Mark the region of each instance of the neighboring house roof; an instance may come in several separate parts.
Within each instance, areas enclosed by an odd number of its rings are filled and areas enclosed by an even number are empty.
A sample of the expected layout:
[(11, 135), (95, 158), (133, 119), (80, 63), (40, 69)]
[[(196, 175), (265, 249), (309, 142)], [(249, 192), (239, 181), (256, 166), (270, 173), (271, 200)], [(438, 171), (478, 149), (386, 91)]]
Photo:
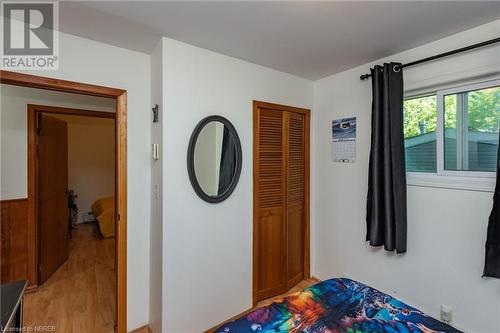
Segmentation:
[[(495, 133), (474, 131), (469, 131), (468, 136), (468, 142), (477, 142), (487, 144), (497, 145), (498, 143), (499, 134)], [(436, 132), (433, 131), (406, 139), (405, 140), (405, 148), (408, 148), (434, 141), (436, 141)], [(445, 129), (445, 138), (452, 139), (456, 139), (456, 129)]]

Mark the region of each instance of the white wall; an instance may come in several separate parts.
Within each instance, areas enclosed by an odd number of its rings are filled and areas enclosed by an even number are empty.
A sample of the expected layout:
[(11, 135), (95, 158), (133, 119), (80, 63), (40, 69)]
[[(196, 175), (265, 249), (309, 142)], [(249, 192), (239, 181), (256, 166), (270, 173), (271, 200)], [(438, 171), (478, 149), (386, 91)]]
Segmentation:
[[(164, 228), (163, 233), (164, 247), (163, 260), (164, 306), (163, 311), (164, 331), (179, 333), (203, 331), (251, 307), (252, 273), (252, 100), (259, 100), (309, 108), (312, 103), (312, 83), (306, 80), (169, 39), (164, 39), (165, 54), (164, 59), (165, 72), (164, 85), (165, 101), (163, 129), (165, 158), (164, 173)], [(243, 156), (241, 177), (233, 194), (224, 202), (217, 204), (209, 204), (198, 198), (191, 186), (187, 172), (186, 157), (190, 135), (198, 122), (204, 117), (213, 114), (225, 116), (233, 123), (241, 139)]]
[(36, 104), (54, 106), (69, 107), (114, 112), (114, 101), (109, 99), (44, 90), (8, 85), (4, 84), (0, 84), (0, 93), (1, 99), (0, 106), (1, 128), (0, 132), (1, 144), (1, 152), (0, 156), (2, 169), (1, 176), (0, 199), (5, 200), (10, 199), (23, 198), (27, 198), (27, 104)]
[(116, 47), (66, 34), (60, 33), (60, 66), (58, 71), (34, 71), (33, 74), (88, 83), (118, 88), (127, 90), (128, 127), (127, 131), (128, 169), (128, 219), (127, 282), (127, 325), (129, 330), (139, 327), (148, 323), (149, 303), (149, 246), (150, 230), (151, 150), (151, 122), (150, 56), (145, 54)]
[(107, 118), (100, 118), (54, 114), (50, 116), (63, 120), (67, 123), (68, 147), (68, 189), (72, 189), (77, 196), (75, 202), (79, 208), (78, 223), (86, 222), (82, 219), (83, 215), (91, 211), (91, 206), (97, 199), (114, 196), (115, 190), (115, 120)]
[[(500, 280), (481, 279), (488, 217), (492, 203), (492, 193), (408, 186), (408, 252), (403, 255), (388, 254), (382, 249), (369, 247), (365, 242), (365, 210), (370, 140), (371, 85), (369, 81), (360, 81), (359, 76), (369, 71), (373, 64), (388, 61), (399, 61), (403, 63), (497, 37), (500, 30), (500, 20), (492, 23), (368, 64), (316, 81), (314, 87), (314, 113), (316, 145), (316, 199), (313, 203), (312, 211), (316, 211), (313, 224), (313, 274), (322, 279), (346, 275), (396, 296), (438, 318), (440, 303), (454, 308), (454, 320), (457, 327), (475, 332), (500, 332)], [(405, 70), (405, 91), (427, 90), (437, 84), (447, 84), (468, 78), (485, 79), (500, 71), (500, 46), (473, 51)], [(330, 158), (331, 120), (352, 115), (358, 116), (358, 156), (355, 164), (342, 164), (332, 163)]]
[(152, 192), (151, 209), (150, 246), (150, 279), (149, 292), (150, 296), (149, 303), (149, 325), (154, 333), (163, 332), (162, 327), (163, 291), (162, 274), (166, 274), (163, 270), (163, 265), (162, 261), (163, 255), (163, 204), (162, 200), (163, 194), (163, 159), (164, 153), (163, 146), (163, 133), (162, 128), (164, 119), (163, 80), (164, 76), (163, 55), (163, 42), (160, 41), (151, 55), (151, 105), (159, 104), (159, 122), (152, 124), (151, 135), (151, 139), (152, 143), (160, 145), (158, 160), (152, 162), (151, 175)]

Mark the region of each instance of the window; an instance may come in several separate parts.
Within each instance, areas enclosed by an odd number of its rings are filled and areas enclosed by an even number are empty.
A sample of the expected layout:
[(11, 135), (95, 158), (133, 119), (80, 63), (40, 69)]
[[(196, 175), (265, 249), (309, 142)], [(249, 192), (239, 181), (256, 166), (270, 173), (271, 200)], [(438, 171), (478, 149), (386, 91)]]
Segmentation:
[(491, 87), (477, 90), (445, 94), (444, 99), (444, 170), (462, 171), (496, 172), (497, 160), (500, 118), (500, 87)]
[(436, 93), (407, 98), (403, 103), (406, 168), (408, 172), (433, 173), (438, 175), (492, 177), (497, 167), (497, 158), (499, 139), (500, 113), (500, 80), (437, 91)]
[(405, 144), (406, 166), (407, 171), (412, 172), (437, 172), (436, 145), (437, 115), (436, 94), (430, 96), (426, 96), (408, 99), (404, 101), (403, 107), (404, 111), (404, 132)]

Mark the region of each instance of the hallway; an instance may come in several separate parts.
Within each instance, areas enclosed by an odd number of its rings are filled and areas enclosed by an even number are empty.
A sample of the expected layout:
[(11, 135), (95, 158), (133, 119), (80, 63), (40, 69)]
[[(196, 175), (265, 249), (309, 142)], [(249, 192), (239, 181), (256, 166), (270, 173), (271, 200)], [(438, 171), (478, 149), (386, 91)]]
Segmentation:
[(113, 237), (104, 239), (99, 235), (97, 224), (79, 224), (73, 231), (73, 236), (70, 242), (70, 251), (69, 258), (36, 292), (25, 295), (24, 304), (24, 323), (25, 327), (48, 326), (45, 330), (50, 331), (60, 332), (69, 333), (114, 332), (116, 292), (115, 274), (114, 269), (115, 241)]

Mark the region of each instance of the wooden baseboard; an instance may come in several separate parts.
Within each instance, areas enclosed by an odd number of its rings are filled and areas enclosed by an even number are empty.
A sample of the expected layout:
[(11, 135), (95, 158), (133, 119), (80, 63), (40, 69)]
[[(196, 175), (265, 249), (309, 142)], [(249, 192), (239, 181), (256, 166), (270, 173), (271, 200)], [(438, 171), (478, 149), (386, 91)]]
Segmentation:
[(32, 285), (34, 286), (28, 286), (25, 291), (24, 294), (29, 294), (33, 293), (37, 291), (38, 287), (37, 285)]
[(247, 314), (256, 308), (254, 307), (251, 308), (246, 310), (237, 315), (234, 316), (230, 318), (203, 332), (204, 333), (213, 333), (216, 329), (225, 324), (233, 321)]
[(149, 325), (145, 325), (145, 326), (140, 327), (129, 332), (130, 333), (152, 333), (151, 328), (150, 329)]
[[(257, 306), (246, 310), (232, 317), (213, 327), (203, 332), (204, 333), (212, 333), (219, 327), (225, 324), (226, 323), (233, 321), (247, 314), (258, 307), (259, 306)], [(321, 280), (313, 276), (312, 275), (309, 279), (315, 280), (317, 282), (321, 282)]]

